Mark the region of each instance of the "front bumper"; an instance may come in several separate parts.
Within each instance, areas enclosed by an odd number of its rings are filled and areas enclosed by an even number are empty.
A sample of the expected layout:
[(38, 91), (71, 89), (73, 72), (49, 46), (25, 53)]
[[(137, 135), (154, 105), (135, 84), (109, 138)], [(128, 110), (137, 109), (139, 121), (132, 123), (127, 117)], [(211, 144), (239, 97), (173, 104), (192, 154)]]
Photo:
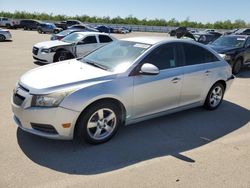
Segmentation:
[[(25, 98), (21, 105), (16, 105), (12, 97), (11, 101), (12, 109), (14, 116), (14, 121), (17, 126), (23, 130), (30, 133), (44, 137), (54, 139), (59, 139), (68, 140), (73, 139), (75, 125), (78, 117), (79, 117), (80, 113), (72, 110), (67, 109), (60, 107), (51, 108), (39, 107), (30, 107), (30, 104), (32, 96), (26, 93), (25, 97), (22, 93), (18, 94), (21, 95)], [(47, 131), (43, 131), (47, 129), (38, 129), (34, 128), (33, 124), (41, 126), (49, 125), (54, 128), (55, 132)], [(64, 124), (71, 125), (64, 128)]]
[(234, 75), (230, 75), (232, 76), (226, 80), (226, 89), (228, 90), (231, 86), (235, 78), (235, 76)]
[(7, 34), (5, 35), (6, 39), (7, 40), (11, 40), (12, 39), (12, 35), (11, 34)]
[[(41, 63), (47, 64), (52, 63), (53, 63), (55, 52), (47, 53), (41, 52), (41, 48), (35, 47), (34, 46), (32, 51), (33, 55), (33, 59)], [(36, 51), (33, 49), (36, 48)]]

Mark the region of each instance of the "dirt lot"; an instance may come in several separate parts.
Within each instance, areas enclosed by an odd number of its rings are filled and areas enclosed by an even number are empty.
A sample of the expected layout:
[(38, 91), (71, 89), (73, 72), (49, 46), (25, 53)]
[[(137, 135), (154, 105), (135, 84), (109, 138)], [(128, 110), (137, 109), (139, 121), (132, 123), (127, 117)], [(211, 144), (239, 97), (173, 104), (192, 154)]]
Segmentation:
[[(33, 44), (50, 39), (48, 35), (41, 35), (34, 31), (12, 30), (13, 42), (0, 42), (0, 118), (1, 122), (0, 131), (0, 187), (112, 187), (212, 187), (250, 187), (250, 84), (250, 69), (243, 70), (238, 76), (231, 88), (225, 96), (225, 100), (219, 109), (212, 112), (199, 108), (189, 110), (122, 128), (116, 137), (106, 144), (95, 146), (85, 144), (81, 145), (74, 141), (60, 141), (50, 140), (34, 136), (17, 129), (12, 120), (12, 114), (10, 106), (10, 99), (15, 83), (22, 74), (28, 70), (38, 66), (33, 63), (31, 51)], [(147, 35), (152, 35), (152, 33), (134, 33), (127, 35), (116, 35), (120, 37)], [(167, 35), (155, 33), (153, 35)]]

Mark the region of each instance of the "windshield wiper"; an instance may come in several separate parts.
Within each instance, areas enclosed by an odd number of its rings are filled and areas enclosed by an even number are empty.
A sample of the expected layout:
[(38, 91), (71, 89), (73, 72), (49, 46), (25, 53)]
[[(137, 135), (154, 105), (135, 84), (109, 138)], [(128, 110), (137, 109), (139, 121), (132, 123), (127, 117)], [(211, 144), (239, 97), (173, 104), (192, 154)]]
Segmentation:
[(86, 63), (93, 66), (97, 67), (104, 70), (109, 70), (107, 67), (94, 62), (86, 61), (84, 62)]

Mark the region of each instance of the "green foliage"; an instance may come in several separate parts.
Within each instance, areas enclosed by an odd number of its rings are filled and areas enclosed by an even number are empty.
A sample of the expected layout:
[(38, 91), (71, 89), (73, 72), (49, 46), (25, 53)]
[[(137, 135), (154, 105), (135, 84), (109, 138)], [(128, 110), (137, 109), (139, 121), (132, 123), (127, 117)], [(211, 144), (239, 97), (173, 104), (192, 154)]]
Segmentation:
[(130, 15), (128, 17), (124, 18), (119, 17), (111, 18), (107, 16), (101, 17), (97, 17), (95, 16), (91, 17), (87, 15), (77, 15), (72, 17), (64, 15), (56, 15), (44, 13), (35, 12), (31, 13), (23, 11), (15, 11), (14, 13), (1, 11), (0, 14), (1, 17), (5, 17), (17, 19), (29, 19), (57, 21), (62, 21), (70, 19), (79, 20), (83, 22), (92, 23), (96, 23), (119, 24), (139, 25), (156, 26), (168, 26), (177, 27), (181, 26), (193, 28), (203, 28), (226, 29), (230, 29), (239, 28), (250, 27), (250, 23), (246, 23), (245, 21), (239, 19), (232, 22), (229, 20), (223, 21), (219, 21), (212, 23), (205, 23), (190, 21), (189, 17), (186, 20), (182, 21), (178, 21), (174, 18), (170, 19), (171, 20), (159, 19), (139, 19)]

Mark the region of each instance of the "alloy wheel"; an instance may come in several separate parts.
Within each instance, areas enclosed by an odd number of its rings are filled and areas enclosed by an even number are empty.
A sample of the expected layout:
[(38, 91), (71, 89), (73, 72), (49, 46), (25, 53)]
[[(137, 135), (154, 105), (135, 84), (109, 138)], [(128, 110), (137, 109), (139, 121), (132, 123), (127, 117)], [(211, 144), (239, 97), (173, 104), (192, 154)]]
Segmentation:
[(223, 92), (222, 88), (219, 86), (218, 86), (214, 88), (210, 95), (210, 99), (209, 102), (210, 100), (210, 105), (213, 107), (215, 107), (220, 104), (221, 100), (222, 100)]
[(102, 108), (104, 109), (100, 109), (93, 113), (89, 119), (87, 125), (87, 132), (90, 137), (95, 140), (103, 140), (110, 136), (113, 132), (117, 125), (117, 119), (116, 115), (112, 110), (107, 108)]

